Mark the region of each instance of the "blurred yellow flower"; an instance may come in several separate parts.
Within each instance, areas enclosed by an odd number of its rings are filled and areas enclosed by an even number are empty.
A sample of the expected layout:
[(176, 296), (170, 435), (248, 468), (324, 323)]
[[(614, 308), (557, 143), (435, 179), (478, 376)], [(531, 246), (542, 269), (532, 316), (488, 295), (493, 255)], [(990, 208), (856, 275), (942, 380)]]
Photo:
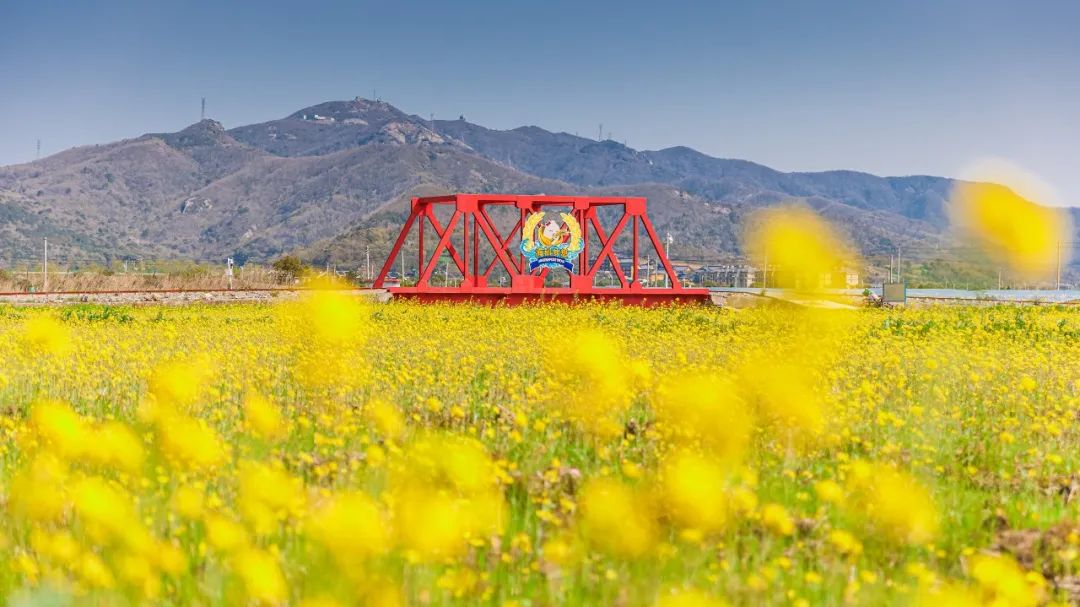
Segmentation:
[(771, 270), (769, 287), (793, 287), (803, 290), (815, 290), (820, 288), (823, 276), (835, 271), (845, 262), (853, 257), (851, 250), (829, 223), (808, 207), (797, 205), (785, 205), (760, 210), (748, 219), (744, 239), (744, 248), (756, 263)]
[(697, 590), (677, 590), (677, 591), (662, 593), (654, 603), (655, 607), (723, 607), (727, 604), (725, 601), (711, 597)]
[(25, 322), (21, 336), (23, 345), (31, 354), (48, 355), (61, 355), (69, 353), (72, 349), (71, 332), (65, 325), (48, 315), (35, 315)]
[(1042, 206), (1023, 198), (1007, 187), (986, 183), (959, 182), (953, 189), (949, 206), (951, 219), (956, 227), (983, 249), (986, 254), (996, 261), (1008, 265), (1015, 270), (1031, 277), (1049, 276), (1053, 272), (1059, 255), (1066, 260), (1070, 259), (1072, 238), (1070, 217), (1062, 210)]
[(66, 504), (64, 486), (68, 476), (68, 471), (65, 465), (53, 455), (41, 454), (16, 473), (9, 484), (9, 507), (15, 515), (39, 522), (57, 521), (64, 513)]
[(245, 549), (235, 556), (233, 560), (233, 568), (243, 582), (248, 598), (257, 603), (277, 604), (285, 601), (289, 594), (287, 584), (277, 559), (272, 555), (264, 551), (256, 549)]
[(188, 407), (194, 404), (210, 374), (210, 370), (204, 361), (200, 360), (193, 361), (175, 361), (164, 364), (154, 369), (149, 381), (149, 392), (155, 397), (157, 405), (165, 407)]
[(362, 493), (351, 493), (334, 497), (313, 512), (307, 524), (308, 533), (326, 548), (344, 569), (348, 569), (368, 558), (382, 554), (389, 549), (389, 538), (384, 517), (374, 500)]
[(939, 529), (938, 513), (930, 493), (911, 476), (890, 466), (878, 463), (854, 462), (849, 484), (855, 499), (851, 506), (857, 506), (871, 523), (897, 543), (922, 544), (935, 538)]
[(626, 357), (612, 338), (599, 329), (582, 329), (542, 342), (548, 382), (542, 395), (545, 403), (590, 434), (603, 438), (612, 438), (623, 431), (622, 419), (628, 409), (632, 395), (632, 370), (626, 362)]
[(202, 420), (193, 418), (177, 413), (167, 413), (160, 416), (157, 421), (159, 448), (170, 460), (183, 467), (207, 470), (223, 464), (228, 456), (230, 450), (218, 434)]
[(676, 444), (693, 446), (700, 445), (708, 449), (721, 465), (732, 468), (740, 462), (748, 447), (754, 426), (754, 419), (751, 412), (737, 394), (737, 390), (732, 383), (716, 375), (695, 373), (668, 377), (657, 389), (653, 403), (660, 431)]
[(844, 496), (843, 488), (839, 484), (832, 480), (827, 479), (815, 483), (814, 488), (815, 493), (820, 500), (827, 503), (838, 504), (843, 500)]
[(134, 475), (141, 471), (145, 458), (145, 454), (142, 442), (132, 429), (126, 424), (116, 421), (109, 421), (100, 425), (86, 445), (86, 455), (88, 459), (102, 466), (112, 467)]
[(646, 556), (654, 547), (658, 539), (658, 531), (652, 507), (647, 498), (628, 486), (612, 479), (602, 478), (589, 481), (581, 490), (580, 501), (582, 531), (588, 542), (600, 550), (617, 557), (634, 559)]
[(131, 525), (139, 523), (134, 517), (135, 511), (130, 497), (104, 479), (96, 477), (87, 477), (76, 482), (72, 489), (72, 499), (75, 512), (91, 532), (99, 537), (119, 537), (130, 531)]
[(246, 425), (251, 433), (267, 441), (275, 441), (284, 437), (287, 429), (286, 423), (279, 408), (258, 393), (251, 391), (244, 400), (244, 414)]
[(68, 406), (57, 401), (41, 401), (32, 406), (31, 415), (31, 423), (45, 445), (54, 449), (56, 454), (66, 459), (73, 459), (82, 455), (91, 444), (90, 428), (88, 423)]
[(209, 544), (222, 553), (231, 553), (244, 548), (249, 545), (250, 539), (248, 534), (242, 525), (222, 515), (213, 514), (207, 517), (205, 521), (206, 537)]
[(382, 436), (389, 438), (399, 438), (405, 428), (404, 418), (398, 408), (382, 399), (374, 398), (366, 404), (364, 412), (365, 416), (375, 427)]
[(205, 511), (205, 497), (202, 491), (188, 485), (184, 485), (177, 488), (171, 499), (171, 507), (178, 515), (185, 519), (192, 520), (200, 520)]
[(971, 577), (978, 582), (984, 593), (992, 599), (994, 605), (1007, 605), (1011, 607), (1031, 607), (1041, 604), (1046, 596), (1046, 581), (1037, 573), (1026, 573), (1011, 557), (1004, 555), (977, 555), (972, 557), (969, 567)]
[(662, 470), (662, 499), (669, 516), (681, 527), (707, 533), (719, 531), (727, 522), (729, 506), (725, 488), (727, 475), (725, 470), (710, 459), (688, 451), (680, 451), (672, 456)]
[(839, 554), (856, 556), (862, 552), (862, 545), (853, 535), (846, 531), (842, 530), (833, 530), (828, 535), (828, 541)]
[(239, 476), (239, 492), (237, 503), (239, 511), (257, 535), (263, 535), (273, 532), (281, 521), (291, 514), (299, 513), (303, 507), (305, 498), (302, 481), (292, 476), (277, 466), (260, 462), (244, 462), (240, 465)]
[(774, 503), (770, 503), (763, 506), (761, 512), (761, 516), (762, 524), (772, 532), (782, 536), (788, 536), (793, 534), (795, 530), (795, 524), (791, 517), (782, 505)]

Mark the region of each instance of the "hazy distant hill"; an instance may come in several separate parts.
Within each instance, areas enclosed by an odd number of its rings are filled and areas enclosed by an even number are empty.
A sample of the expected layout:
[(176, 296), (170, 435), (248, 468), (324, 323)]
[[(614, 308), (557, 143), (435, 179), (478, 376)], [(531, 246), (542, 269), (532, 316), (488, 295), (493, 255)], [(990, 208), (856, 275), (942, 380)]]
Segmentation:
[(545, 193), (580, 192), (647, 196), (659, 233), (673, 233), (682, 256), (707, 257), (738, 253), (740, 226), (749, 212), (762, 206), (795, 199), (809, 204), (841, 225), (865, 252), (947, 243), (944, 204), (953, 180), (926, 176), (884, 178), (858, 172), (783, 173), (749, 161), (714, 158), (685, 147), (643, 152), (609, 140), (601, 142), (531, 126), (498, 132), (463, 120), (430, 121), (404, 113), (384, 102), (359, 99), (318, 104), (278, 120), (226, 130), (209, 119), (176, 133), (153, 134), (109, 144), (76, 148), (32, 163), (0, 168), (0, 260), (35, 256), (42, 236), (49, 237), (57, 259), (139, 256), (220, 259), (230, 254), (263, 260), (297, 249), (313, 260), (356, 263), (368, 244), (381, 256), (388, 233), (402, 219), (409, 196), (455, 191)]

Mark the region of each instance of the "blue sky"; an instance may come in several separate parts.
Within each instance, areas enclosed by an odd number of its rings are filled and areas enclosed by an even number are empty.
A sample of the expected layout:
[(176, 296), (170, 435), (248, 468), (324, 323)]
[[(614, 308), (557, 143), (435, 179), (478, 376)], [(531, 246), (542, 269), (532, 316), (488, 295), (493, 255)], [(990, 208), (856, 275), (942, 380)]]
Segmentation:
[(1080, 1), (931, 1), (624, 2), (376, 2), (315, 1), (303, 2), (70, 2), (0, 0), (0, 165), (33, 160), (37, 138), (45, 155), (73, 146), (179, 129), (198, 119), (200, 98), (207, 97), (208, 115), (230, 127), (276, 118), (321, 101), (377, 95), (410, 113), (468, 120), (499, 129), (529, 124), (595, 137), (600, 123), (616, 139), (645, 150), (685, 144), (715, 156), (751, 159), (782, 170), (857, 169), (885, 175), (920, 174), (963, 175), (986, 158), (1004, 159), (1031, 172), (1057, 190), (1060, 203), (1080, 203)]

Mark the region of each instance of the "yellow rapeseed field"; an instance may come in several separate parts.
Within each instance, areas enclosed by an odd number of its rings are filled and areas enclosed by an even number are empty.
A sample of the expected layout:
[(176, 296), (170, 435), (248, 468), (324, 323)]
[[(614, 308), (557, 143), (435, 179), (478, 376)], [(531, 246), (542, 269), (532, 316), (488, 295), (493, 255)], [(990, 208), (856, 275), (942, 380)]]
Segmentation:
[(1032, 605), (1077, 601), (1080, 543), (1075, 474), (1080, 442), (1080, 313), (1064, 307), (989, 307), (814, 312), (778, 309), (734, 311), (710, 307), (643, 309), (599, 305), (500, 307), (363, 303), (348, 293), (324, 290), (295, 303), (224, 306), (0, 308), (0, 593), (14, 604), (401, 605)]

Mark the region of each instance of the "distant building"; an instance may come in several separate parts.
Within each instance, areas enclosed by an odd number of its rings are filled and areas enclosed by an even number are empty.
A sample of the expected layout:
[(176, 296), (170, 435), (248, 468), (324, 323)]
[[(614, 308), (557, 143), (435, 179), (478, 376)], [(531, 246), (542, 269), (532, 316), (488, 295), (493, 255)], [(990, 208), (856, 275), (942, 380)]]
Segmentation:
[(819, 288), (832, 289), (846, 289), (855, 288), (860, 285), (860, 277), (857, 271), (847, 268), (842, 268), (820, 274), (816, 278), (797, 272), (781, 268), (770, 267), (767, 276), (759, 277), (765, 281), (768, 287), (806, 289), (815, 289)]
[(754, 286), (757, 269), (753, 266), (741, 264), (718, 264), (701, 266), (693, 272), (692, 277), (695, 283), (710, 286), (745, 288)]

